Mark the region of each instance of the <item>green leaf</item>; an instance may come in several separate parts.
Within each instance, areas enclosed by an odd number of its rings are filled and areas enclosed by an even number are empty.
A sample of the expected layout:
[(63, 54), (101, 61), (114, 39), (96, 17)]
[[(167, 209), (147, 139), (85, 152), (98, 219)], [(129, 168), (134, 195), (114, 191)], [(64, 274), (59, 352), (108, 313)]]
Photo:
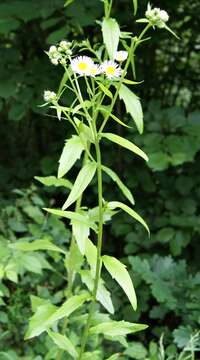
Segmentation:
[(47, 304), (39, 306), (37, 309), (35, 314), (30, 318), (29, 327), (24, 339), (28, 339), (39, 335), (50, 327), (57, 321), (63, 318), (63, 317), (67, 317), (73, 312), (80, 307), (83, 303), (89, 299), (89, 294), (85, 293), (87, 294), (77, 295), (73, 296), (62, 304), (60, 308), (58, 308), (51, 304)]
[(118, 24), (116, 20), (112, 18), (104, 18), (102, 25), (103, 41), (105, 45), (110, 58), (110, 59), (114, 59), (114, 57), (118, 47), (120, 35), (120, 29)]
[(95, 232), (96, 230), (96, 226), (89, 220), (87, 216), (76, 212), (66, 211), (56, 209), (44, 208), (44, 210), (48, 212), (57, 216), (66, 218), (72, 221), (76, 221), (84, 224), (88, 226), (94, 230)]
[(38, 307), (35, 314), (30, 318), (29, 326), (27, 331), (25, 335), (25, 339), (32, 338), (32, 337), (40, 335), (43, 332), (48, 328), (48, 319), (52, 316), (50, 315), (54, 314), (57, 307), (49, 303), (50, 304), (45, 304)]
[(65, 336), (58, 333), (52, 331), (48, 331), (48, 335), (51, 337), (54, 342), (60, 349), (64, 350), (70, 354), (73, 358), (77, 358), (78, 354), (74, 346), (70, 340)]
[(101, 82), (98, 82), (98, 84), (100, 88), (103, 92), (104, 93), (109, 97), (112, 99), (113, 97), (112, 93), (107, 87), (106, 89), (106, 85), (105, 87)]
[(80, 171), (76, 179), (72, 189), (67, 199), (62, 208), (62, 210), (65, 210), (67, 208), (77, 200), (81, 195), (87, 187), (93, 178), (96, 171), (96, 163), (92, 162), (88, 162), (87, 164), (83, 166), (83, 167)]
[(79, 272), (84, 261), (84, 259), (78, 247), (77, 243), (73, 241), (70, 247), (70, 251), (66, 256), (64, 263), (65, 266), (68, 272), (70, 271), (74, 271), (75, 273)]
[(155, 171), (161, 171), (165, 170), (169, 167), (170, 161), (170, 157), (165, 153), (161, 151), (157, 152), (156, 152), (149, 155), (149, 161), (148, 166), (154, 170)]
[(67, 140), (63, 149), (59, 162), (58, 174), (58, 178), (60, 178), (64, 176), (72, 167), (76, 161), (80, 158), (81, 154), (84, 149), (83, 145), (79, 136), (74, 135), (71, 139)]
[(73, 3), (74, 0), (67, 0), (64, 5), (64, 7), (66, 7), (70, 5), (72, 3)]
[[(111, 298), (111, 294), (110, 293), (106, 288), (102, 279), (100, 279), (99, 282), (97, 292), (97, 299), (106, 309), (109, 313), (114, 314), (114, 309)], [(83, 270), (79, 273), (81, 274), (81, 278), (83, 283), (86, 284), (87, 288), (92, 292), (92, 291), (94, 287), (94, 281), (89, 270)]]
[[(117, 117), (113, 114), (111, 113), (109, 116), (118, 123), (123, 126), (128, 128), (132, 128), (131, 127), (127, 125), (123, 122)], [(103, 112), (110, 113), (110, 112), (107, 106), (104, 105), (103, 107), (102, 105), (98, 107), (99, 111)]]
[(101, 137), (106, 138), (111, 141), (131, 151), (141, 157), (145, 160), (148, 161), (148, 158), (146, 154), (139, 148), (131, 142), (128, 140), (118, 135), (110, 133), (103, 133), (102, 132)]
[(119, 358), (120, 354), (121, 353), (118, 353), (114, 354), (105, 360), (117, 360)]
[(149, 326), (142, 324), (138, 324), (122, 321), (116, 322), (118, 321), (111, 321), (107, 322), (104, 322), (91, 328), (90, 331), (91, 334), (98, 334), (102, 333), (106, 336), (116, 337), (114, 336), (124, 336), (128, 334), (137, 332), (145, 329)]
[(128, 272), (125, 265), (115, 258), (110, 256), (103, 256), (102, 259), (103, 263), (107, 270), (110, 274), (117, 282), (119, 284), (126, 294), (134, 310), (138, 309), (137, 308), (137, 301), (135, 292), (132, 281)]
[(134, 15), (136, 15), (138, 6), (137, 0), (133, 0), (134, 11)]
[(68, 72), (65, 71), (62, 78), (61, 82), (60, 82), (57, 94), (58, 100), (60, 96), (61, 96), (62, 92), (62, 91), (69, 77)]
[(127, 113), (131, 113), (130, 114), (135, 122), (135, 123), (140, 134), (144, 133), (143, 132), (143, 113), (140, 100), (139, 99), (128, 87), (122, 84), (119, 91), (119, 95), (120, 99), (122, 99), (125, 105)]
[(115, 172), (109, 168), (103, 165), (102, 168), (105, 173), (109, 176), (110, 176), (113, 181), (117, 183), (118, 186), (126, 198), (134, 205), (134, 199), (130, 191), (127, 187), (121, 180)]
[(130, 358), (136, 360), (142, 359), (140, 360), (146, 359), (147, 353), (147, 351), (143, 344), (138, 342), (132, 342), (123, 354), (127, 355), (129, 359)]
[(148, 232), (149, 235), (150, 233), (149, 228), (148, 226), (141, 216), (136, 212), (126, 205), (120, 202), (114, 201), (108, 203), (108, 207), (112, 209), (119, 208), (120, 208), (126, 212), (135, 219), (139, 222), (145, 227)]
[[(78, 221), (72, 220), (71, 225), (72, 223), (72, 232), (75, 238), (80, 251), (83, 256), (85, 253), (86, 241), (88, 238), (90, 231), (90, 227), (87, 225)], [(88, 220), (89, 222), (89, 219)]]
[(74, 122), (75, 122), (77, 126), (79, 131), (79, 135), (83, 144), (86, 142), (94, 143), (94, 137), (92, 132), (89, 126), (86, 125), (78, 119), (79, 118), (74, 117)]
[(44, 185), (47, 186), (51, 186), (60, 187), (62, 186), (70, 189), (74, 186), (73, 185), (69, 180), (63, 179), (59, 179), (54, 176), (50, 176), (44, 177), (35, 176), (34, 178), (40, 182)]
[(97, 248), (88, 238), (86, 244), (85, 254), (87, 261), (90, 266), (91, 270), (91, 274), (94, 279), (95, 277), (96, 270), (97, 252)]
[(32, 312), (36, 312), (37, 308), (42, 305), (50, 304), (50, 300), (44, 299), (34, 295), (31, 295), (30, 298), (31, 302), (31, 306)]
[(23, 251), (32, 251), (43, 250), (47, 250), (59, 252), (66, 254), (66, 251), (58, 247), (52, 243), (48, 240), (36, 240), (34, 241), (29, 243), (25, 242), (18, 242), (10, 245), (11, 248), (14, 248)]
[(23, 207), (23, 211), (32, 219), (38, 224), (40, 225), (43, 224), (44, 220), (44, 216), (43, 214), (38, 207), (30, 205), (26, 205), (28, 206)]

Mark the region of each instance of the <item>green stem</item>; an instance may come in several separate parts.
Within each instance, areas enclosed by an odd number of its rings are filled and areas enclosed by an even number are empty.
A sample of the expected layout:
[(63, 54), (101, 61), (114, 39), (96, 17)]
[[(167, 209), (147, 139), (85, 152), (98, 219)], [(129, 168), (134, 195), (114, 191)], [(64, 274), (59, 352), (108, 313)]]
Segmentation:
[(92, 294), (92, 301), (90, 307), (86, 325), (83, 334), (81, 342), (81, 347), (79, 355), (78, 360), (81, 360), (84, 352), (88, 337), (91, 321), (95, 310), (96, 298), (101, 270), (101, 252), (102, 248), (103, 230), (103, 205), (102, 182), (102, 172), (101, 155), (98, 136), (96, 138), (95, 145), (97, 161), (97, 166), (98, 188), (98, 194), (99, 216), (99, 222), (98, 235), (97, 252), (96, 273), (95, 272), (94, 286)]

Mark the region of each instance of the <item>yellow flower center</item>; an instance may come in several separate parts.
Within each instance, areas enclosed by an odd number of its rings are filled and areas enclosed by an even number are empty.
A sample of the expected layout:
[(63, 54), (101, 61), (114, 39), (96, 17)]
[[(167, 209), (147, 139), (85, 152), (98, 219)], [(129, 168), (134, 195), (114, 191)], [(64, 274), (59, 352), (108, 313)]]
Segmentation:
[(114, 75), (115, 73), (115, 67), (111, 66), (108, 66), (106, 70), (107, 74)]
[(84, 71), (86, 70), (88, 66), (87, 65), (85, 62), (80, 62), (78, 65), (79, 70)]

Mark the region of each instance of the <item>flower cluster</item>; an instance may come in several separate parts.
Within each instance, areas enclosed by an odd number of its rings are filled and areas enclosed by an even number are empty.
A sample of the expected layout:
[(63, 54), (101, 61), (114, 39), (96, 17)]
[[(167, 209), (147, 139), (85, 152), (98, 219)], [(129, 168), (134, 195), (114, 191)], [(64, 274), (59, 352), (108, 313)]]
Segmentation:
[(57, 65), (60, 63), (64, 65), (65, 64), (67, 59), (71, 56), (72, 52), (70, 48), (71, 47), (71, 43), (64, 40), (60, 42), (58, 46), (53, 45), (53, 46), (50, 47), (48, 52), (47, 53), (52, 64)]
[(147, 10), (145, 14), (146, 17), (153, 26), (158, 26), (156, 27), (161, 28), (165, 27), (165, 23), (169, 20), (169, 16), (167, 12), (164, 10), (159, 9), (161, 8), (151, 8), (151, 6), (152, 5), (148, 4)]
[[(71, 60), (71, 67), (73, 71), (74, 72), (82, 76), (90, 76), (94, 77), (101, 74), (105, 74), (108, 79), (112, 79), (119, 78), (121, 75), (122, 71), (118, 64), (113, 60), (105, 60), (101, 65), (94, 63), (94, 62), (90, 57), (86, 56), (79, 56)], [(115, 60), (119, 62), (121, 62), (127, 59), (128, 55), (129, 54), (125, 51), (118, 51), (115, 55)]]
[(49, 90), (45, 90), (47, 91), (44, 91), (44, 98), (45, 102), (49, 103), (57, 100), (57, 96), (55, 92)]

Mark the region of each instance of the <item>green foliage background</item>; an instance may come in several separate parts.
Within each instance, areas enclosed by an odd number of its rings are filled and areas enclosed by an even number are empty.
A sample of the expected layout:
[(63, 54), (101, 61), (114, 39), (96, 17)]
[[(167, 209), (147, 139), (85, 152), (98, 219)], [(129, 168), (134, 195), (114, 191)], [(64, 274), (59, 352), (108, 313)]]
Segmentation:
[[(199, 211), (200, 189), (199, 161), (200, 141), (199, 49), (200, 45), (198, 0), (189, 3), (184, 0), (162, 0), (153, 3), (169, 11), (170, 25), (182, 38), (178, 42), (165, 31), (152, 32), (152, 41), (137, 53), (137, 80), (145, 80), (139, 90), (145, 112), (145, 133), (140, 137), (134, 129), (124, 130), (119, 127), (114, 129), (118, 134), (129, 137), (146, 151), (150, 158), (148, 166), (121, 150), (104, 149), (104, 163), (115, 168), (133, 192), (137, 208), (150, 225), (152, 237), (148, 239), (143, 229), (122, 214), (113, 218), (113, 224), (106, 228), (104, 246), (123, 260), (131, 270), (138, 297), (139, 307), (134, 314), (121, 292), (113, 286), (114, 301), (119, 319), (121, 314), (127, 320), (146, 322), (150, 328), (138, 337), (131, 338), (126, 358), (156, 360), (157, 342), (163, 332), (168, 354), (176, 354), (176, 347), (183, 348), (192, 334), (199, 329), (200, 319), (199, 297), (200, 293), (199, 242), (200, 226)], [(44, 206), (59, 206), (64, 200), (66, 189), (39, 188), (33, 176), (55, 175), (58, 159), (65, 140), (70, 134), (65, 122), (58, 122), (47, 109), (38, 107), (43, 101), (42, 96), (45, 89), (56, 90), (62, 71), (50, 64), (44, 50), (59, 40), (89, 37), (91, 41), (98, 41), (100, 31), (94, 20), (102, 17), (102, 3), (97, 0), (75, 0), (65, 9), (63, 0), (2, 0), (0, 6), (0, 109), (1, 113), (0, 128), (1, 134), (0, 151), (1, 155), (0, 176), (1, 195), (0, 246), (0, 275), (3, 267), (8, 266), (6, 275), (0, 284), (0, 359), (54, 359), (53, 351), (46, 357), (47, 350), (52, 349), (52, 343), (44, 339), (37, 342), (24, 342), (23, 337), (30, 311), (29, 293), (51, 299), (55, 305), (62, 300), (65, 281), (59, 274), (63, 270), (59, 263), (59, 255), (28, 254), (11, 251), (7, 244), (21, 239), (52, 238), (56, 244), (67, 245), (70, 234), (63, 222), (51, 216), (47, 217), (39, 210)], [(137, 33), (140, 26), (133, 23), (129, 0), (120, 0), (115, 2), (113, 14), (123, 26), (123, 30)], [(109, 200), (115, 190), (106, 175), (104, 181), (104, 192)], [(97, 193), (90, 190), (89, 197), (92, 204)], [(143, 1), (139, 11), (143, 13), (148, 1)], [(123, 115), (123, 106), (118, 103), (118, 113)]]

